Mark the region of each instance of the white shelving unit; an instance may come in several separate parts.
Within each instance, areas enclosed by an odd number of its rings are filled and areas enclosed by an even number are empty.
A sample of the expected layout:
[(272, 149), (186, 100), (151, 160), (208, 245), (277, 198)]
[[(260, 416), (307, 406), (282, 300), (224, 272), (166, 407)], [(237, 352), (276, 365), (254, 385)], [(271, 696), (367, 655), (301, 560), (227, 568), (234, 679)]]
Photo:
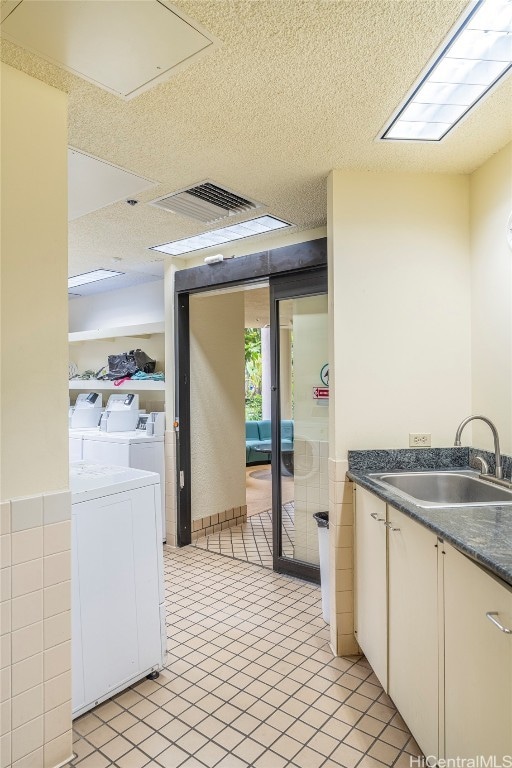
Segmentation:
[(127, 390), (145, 391), (149, 390), (154, 391), (165, 391), (165, 381), (139, 380), (129, 380), (118, 386), (114, 386), (113, 381), (88, 379), (74, 379), (69, 381), (69, 389), (75, 391), (93, 390), (96, 391), (111, 391), (111, 392)]
[[(163, 320), (158, 322), (144, 323), (87, 330), (69, 333), (68, 338), (70, 345), (85, 343), (106, 342), (124, 338), (137, 339), (148, 339), (153, 336), (163, 335), (165, 331), (165, 324)], [(70, 391), (107, 391), (111, 392), (134, 391), (141, 392), (146, 391), (161, 392), (165, 391), (165, 381), (141, 380), (129, 380), (118, 386), (114, 386), (114, 381), (89, 379), (73, 379), (68, 382)], [(97, 368), (92, 368), (96, 370), (100, 368), (100, 360), (98, 360)], [(103, 346), (103, 355), (106, 350)]]
[(105, 340), (123, 337), (140, 338), (145, 338), (157, 334), (164, 333), (164, 321), (151, 323), (141, 324), (89, 330), (76, 332), (72, 332), (68, 334), (69, 343), (72, 343), (95, 340)]

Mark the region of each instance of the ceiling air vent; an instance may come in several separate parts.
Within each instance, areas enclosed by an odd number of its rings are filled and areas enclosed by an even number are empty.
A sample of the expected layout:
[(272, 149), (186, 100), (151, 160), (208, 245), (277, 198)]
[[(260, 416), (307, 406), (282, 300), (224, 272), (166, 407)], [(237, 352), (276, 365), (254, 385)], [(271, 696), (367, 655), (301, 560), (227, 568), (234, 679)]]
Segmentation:
[(230, 190), (218, 186), (208, 180), (198, 185), (178, 191), (172, 194), (151, 202), (151, 204), (172, 212), (207, 223), (212, 223), (233, 215), (253, 210), (262, 207), (261, 203), (245, 198)]

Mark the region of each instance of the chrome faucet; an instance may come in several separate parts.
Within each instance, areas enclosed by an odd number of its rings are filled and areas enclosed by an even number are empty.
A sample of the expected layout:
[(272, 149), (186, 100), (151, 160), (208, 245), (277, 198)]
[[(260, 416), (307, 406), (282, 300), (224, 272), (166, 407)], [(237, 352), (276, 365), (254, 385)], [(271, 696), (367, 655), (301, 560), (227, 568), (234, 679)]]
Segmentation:
[(496, 428), (492, 421), (483, 416), (469, 416), (461, 422), (457, 429), (454, 444), (456, 446), (461, 446), (461, 435), (464, 428), (471, 420), (481, 420), (489, 426), (492, 432), (494, 441), (495, 461), (495, 477), (500, 480), (503, 478), (503, 473), (501, 461), (501, 456), (498, 433)]

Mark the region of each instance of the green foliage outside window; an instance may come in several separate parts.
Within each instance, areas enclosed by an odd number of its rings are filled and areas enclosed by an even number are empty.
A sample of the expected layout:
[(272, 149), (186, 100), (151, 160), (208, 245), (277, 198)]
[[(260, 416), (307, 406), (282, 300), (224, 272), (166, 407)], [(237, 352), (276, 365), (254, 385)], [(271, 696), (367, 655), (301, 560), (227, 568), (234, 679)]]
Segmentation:
[(261, 328), (247, 328), (245, 331), (245, 404), (246, 420), (261, 420), (262, 416), (262, 399), (261, 395), (262, 381), (261, 333)]

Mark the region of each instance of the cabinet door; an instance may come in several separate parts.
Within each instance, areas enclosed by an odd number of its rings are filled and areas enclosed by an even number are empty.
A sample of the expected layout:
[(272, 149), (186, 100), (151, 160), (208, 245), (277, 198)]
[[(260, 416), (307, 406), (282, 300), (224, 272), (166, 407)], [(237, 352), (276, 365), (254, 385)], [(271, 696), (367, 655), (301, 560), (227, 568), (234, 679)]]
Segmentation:
[(387, 573), (386, 530), (384, 523), (386, 519), (386, 504), (374, 495), (358, 486), (356, 490), (355, 545), (355, 596), (356, 604), (355, 623), (357, 640), (384, 689), (387, 690)]
[(512, 755), (512, 635), (504, 632), (489, 619), (488, 614), (508, 629), (512, 629), (512, 589), (495, 579), (476, 564), (448, 545), (444, 545), (445, 617), (445, 738), (446, 758), (474, 758), (478, 755), (497, 756), (493, 765), (505, 764), (504, 755)]
[(388, 632), (389, 654), (389, 694), (425, 755), (438, 756), (439, 724), (438, 591), (437, 563), (438, 559), (437, 539), (435, 535), (402, 513), (388, 505)]

